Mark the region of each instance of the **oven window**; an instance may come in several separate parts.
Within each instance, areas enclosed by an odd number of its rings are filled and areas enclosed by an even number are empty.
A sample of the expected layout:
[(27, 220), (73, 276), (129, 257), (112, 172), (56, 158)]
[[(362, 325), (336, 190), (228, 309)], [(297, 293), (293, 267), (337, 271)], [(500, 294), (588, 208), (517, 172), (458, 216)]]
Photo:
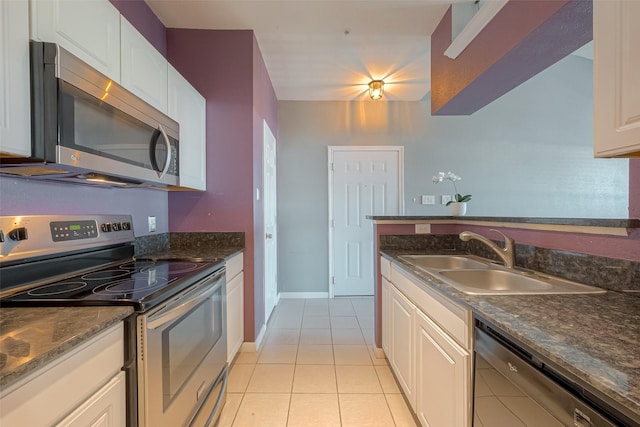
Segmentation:
[(216, 292), (213, 296), (205, 301), (183, 316), (162, 332), (162, 369), (164, 406), (165, 410), (190, 377), (198, 368), (200, 364), (223, 334), (221, 292)]

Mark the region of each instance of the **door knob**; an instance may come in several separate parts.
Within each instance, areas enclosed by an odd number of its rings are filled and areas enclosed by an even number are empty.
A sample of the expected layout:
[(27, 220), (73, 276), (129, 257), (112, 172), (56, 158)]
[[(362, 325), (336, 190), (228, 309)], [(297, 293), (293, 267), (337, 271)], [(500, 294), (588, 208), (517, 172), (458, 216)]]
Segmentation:
[(267, 239), (270, 239), (274, 236), (270, 233), (267, 233), (266, 236)]

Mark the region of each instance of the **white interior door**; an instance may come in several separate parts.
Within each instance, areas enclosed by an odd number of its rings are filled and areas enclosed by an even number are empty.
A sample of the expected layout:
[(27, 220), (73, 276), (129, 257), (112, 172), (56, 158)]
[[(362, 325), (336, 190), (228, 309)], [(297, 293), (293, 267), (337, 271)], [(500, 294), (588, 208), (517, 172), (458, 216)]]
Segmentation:
[(330, 273), (333, 295), (337, 296), (358, 295), (374, 295), (373, 251), (374, 245), (373, 222), (365, 217), (369, 215), (400, 215), (402, 210), (402, 174), (403, 152), (402, 147), (329, 147), (330, 177), (329, 181), (330, 213)]
[(265, 275), (264, 279), (265, 311), (265, 325), (278, 302), (277, 277), (277, 220), (276, 197), (276, 140), (265, 120), (264, 125), (264, 137), (263, 171), (264, 175), (263, 179), (264, 191), (263, 197), (265, 234), (264, 239), (264, 257)]

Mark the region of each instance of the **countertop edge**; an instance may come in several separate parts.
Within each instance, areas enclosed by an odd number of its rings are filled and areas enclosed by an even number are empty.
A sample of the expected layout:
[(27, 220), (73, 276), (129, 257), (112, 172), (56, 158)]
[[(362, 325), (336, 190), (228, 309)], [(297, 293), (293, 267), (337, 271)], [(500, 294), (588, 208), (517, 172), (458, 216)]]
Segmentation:
[[(113, 308), (114, 314), (90, 327), (83, 330), (69, 339), (45, 352), (35, 356), (27, 362), (19, 366), (14, 369), (0, 375), (0, 388), (4, 389), (13, 386), (32, 372), (44, 367), (49, 363), (97, 335), (101, 332), (123, 320), (135, 312), (132, 307), (110, 307), (100, 306), (101, 309), (106, 310)], [(12, 310), (28, 310), (34, 308), (12, 308)], [(85, 307), (65, 307), (63, 308), (72, 310)], [(47, 307), (40, 307), (39, 310), (47, 310)], [(62, 307), (48, 307), (54, 309), (59, 309)]]

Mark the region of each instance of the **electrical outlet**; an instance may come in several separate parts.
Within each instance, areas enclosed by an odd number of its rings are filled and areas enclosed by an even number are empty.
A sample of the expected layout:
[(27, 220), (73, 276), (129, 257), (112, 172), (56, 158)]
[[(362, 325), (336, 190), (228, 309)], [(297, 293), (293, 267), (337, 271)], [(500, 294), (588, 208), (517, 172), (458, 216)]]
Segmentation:
[(156, 230), (156, 217), (154, 216), (148, 216), (148, 231), (151, 232), (155, 232)]
[(452, 200), (452, 196), (450, 195), (442, 195), (442, 197), (441, 204), (445, 205)]
[(421, 198), (421, 204), (426, 205), (431, 205), (435, 204), (435, 196), (431, 195), (422, 195)]
[(418, 234), (430, 234), (431, 232), (431, 224), (415, 224), (415, 233)]

